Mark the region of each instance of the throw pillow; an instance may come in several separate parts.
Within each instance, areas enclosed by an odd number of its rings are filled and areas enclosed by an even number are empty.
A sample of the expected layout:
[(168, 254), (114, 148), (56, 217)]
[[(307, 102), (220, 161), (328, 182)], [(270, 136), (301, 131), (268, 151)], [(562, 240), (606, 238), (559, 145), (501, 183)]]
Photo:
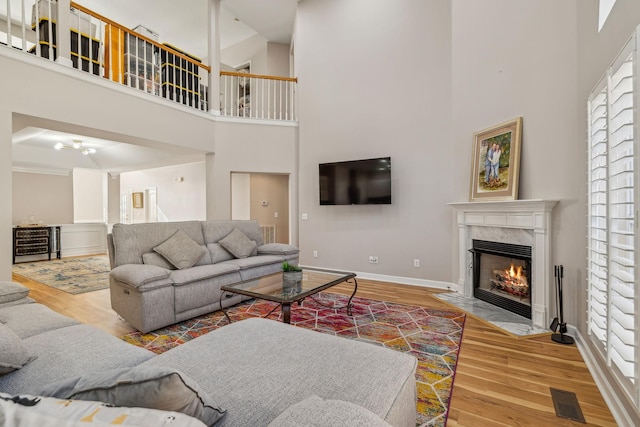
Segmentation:
[(218, 242), (223, 247), (237, 258), (245, 258), (253, 254), (257, 247), (256, 241), (249, 239), (243, 232), (236, 228), (234, 228), (232, 232)]
[(139, 407), (179, 412), (197, 418), (210, 427), (227, 412), (214, 403), (209, 396), (191, 379), (181, 372), (169, 368), (148, 366), (137, 366), (130, 368), (124, 368), (94, 373), (61, 381), (47, 386), (38, 395), (69, 399), (99, 401), (118, 406), (133, 407)]
[(26, 395), (13, 396), (0, 392), (0, 414), (4, 414), (4, 419), (0, 416), (3, 425), (18, 427), (43, 426), (67, 427), (121, 425), (130, 425), (140, 427), (154, 427), (168, 425), (174, 425), (182, 427), (205, 427), (204, 423), (197, 419), (181, 413), (144, 408), (115, 407), (102, 402), (73, 400), (65, 400), (49, 397)]
[(207, 250), (194, 241), (184, 230), (179, 230), (168, 239), (159, 245), (153, 248), (155, 252), (159, 253), (178, 269), (190, 268), (194, 265), (206, 254)]
[(389, 423), (382, 419), (377, 415), (365, 408), (350, 402), (338, 400), (325, 400), (316, 395), (312, 395), (306, 399), (288, 408), (269, 424), (268, 427), (296, 427), (300, 426), (311, 427), (319, 427), (341, 425), (353, 427), (391, 427)]
[(8, 281), (0, 281), (0, 304), (15, 301), (24, 298), (26, 298), (29, 292), (29, 289), (17, 283)]
[(37, 356), (31, 355), (29, 351), (22, 341), (9, 327), (4, 324), (0, 324), (0, 375), (6, 374), (15, 370), (19, 369), (25, 365), (36, 359)]

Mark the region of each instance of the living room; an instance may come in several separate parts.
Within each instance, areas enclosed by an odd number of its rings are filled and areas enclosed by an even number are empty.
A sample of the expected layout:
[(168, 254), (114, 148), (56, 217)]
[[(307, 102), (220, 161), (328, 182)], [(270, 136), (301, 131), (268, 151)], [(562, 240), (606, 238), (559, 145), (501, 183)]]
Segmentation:
[[(0, 109), (0, 172), (4, 177), (0, 198), (11, 201), (12, 137), (19, 121), (61, 131), (139, 144), (177, 145), (207, 152), (206, 218), (211, 220), (231, 217), (230, 174), (239, 171), (289, 174), (292, 229), (290, 240), (301, 248), (300, 264), (355, 271), (364, 278), (401, 284), (444, 288), (458, 284), (458, 227), (454, 210), (448, 203), (468, 201), (473, 133), (516, 117), (524, 117), (519, 199), (559, 200), (552, 213), (551, 261), (565, 266), (565, 320), (586, 338), (586, 236), (586, 103), (589, 94), (640, 21), (640, 6), (634, 0), (617, 0), (604, 26), (598, 31), (598, 0), (514, 2), (504, 0), (378, 3), (373, 7), (366, 1), (330, 2), (304, 0), (298, 4), (295, 39), (295, 74), (298, 79), (299, 127), (233, 123), (213, 120), (207, 114), (181, 110), (89, 78), (71, 77), (53, 65), (25, 61), (12, 52), (0, 54), (0, 68), (11, 74), (0, 83), (4, 101)], [(393, 157), (393, 203), (387, 206), (320, 206), (318, 202), (318, 163), (387, 156)], [(8, 244), (0, 247), (3, 279), (10, 280), (11, 250)], [(4, 242), (11, 242), (12, 210), (7, 208), (2, 215)], [(377, 256), (379, 263), (369, 264), (369, 256)]]

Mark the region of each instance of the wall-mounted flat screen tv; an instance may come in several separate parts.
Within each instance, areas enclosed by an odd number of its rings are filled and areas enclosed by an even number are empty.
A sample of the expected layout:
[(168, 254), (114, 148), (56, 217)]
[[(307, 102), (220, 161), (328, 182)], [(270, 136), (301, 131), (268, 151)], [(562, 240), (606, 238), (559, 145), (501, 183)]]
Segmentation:
[(319, 164), (319, 177), (320, 205), (356, 205), (379, 204), (391, 204), (391, 157), (379, 158)]

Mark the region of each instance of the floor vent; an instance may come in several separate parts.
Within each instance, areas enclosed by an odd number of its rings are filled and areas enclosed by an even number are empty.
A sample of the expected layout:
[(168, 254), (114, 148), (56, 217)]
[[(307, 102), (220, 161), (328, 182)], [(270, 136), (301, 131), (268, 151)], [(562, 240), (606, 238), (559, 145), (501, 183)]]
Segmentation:
[(558, 389), (550, 388), (551, 395), (555, 410), (557, 416), (568, 419), (581, 422), (586, 424), (585, 420), (575, 393)]

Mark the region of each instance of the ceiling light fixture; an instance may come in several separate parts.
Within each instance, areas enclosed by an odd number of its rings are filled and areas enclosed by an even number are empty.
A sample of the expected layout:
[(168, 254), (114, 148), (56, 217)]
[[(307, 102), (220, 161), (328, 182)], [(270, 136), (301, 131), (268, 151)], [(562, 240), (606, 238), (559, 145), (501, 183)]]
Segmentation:
[(74, 139), (72, 145), (66, 145), (60, 142), (56, 143), (54, 147), (56, 150), (67, 149), (73, 149), (80, 150), (80, 152), (84, 155), (93, 154), (97, 151), (93, 148), (88, 148), (84, 147), (82, 141), (78, 139)]

